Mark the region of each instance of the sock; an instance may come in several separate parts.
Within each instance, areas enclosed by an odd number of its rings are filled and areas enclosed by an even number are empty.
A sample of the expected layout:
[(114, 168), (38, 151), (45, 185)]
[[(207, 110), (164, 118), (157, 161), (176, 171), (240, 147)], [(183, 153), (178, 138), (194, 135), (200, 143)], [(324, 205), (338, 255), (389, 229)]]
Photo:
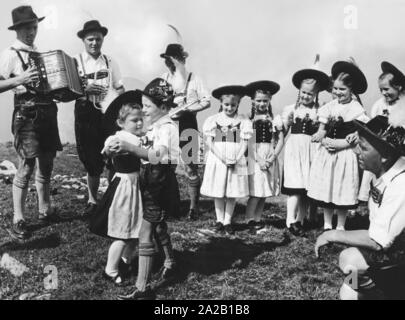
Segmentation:
[(298, 210), (298, 206), (299, 196), (297, 195), (292, 195), (288, 197), (287, 202), (287, 213), (286, 224), (287, 228), (289, 228), (291, 224), (295, 222), (297, 210)]
[(167, 231), (167, 226), (163, 226), (160, 233), (158, 235), (158, 241), (159, 241), (165, 255), (164, 267), (168, 268), (173, 268), (174, 264), (175, 264), (174, 253), (173, 251), (170, 237)]
[(155, 251), (153, 243), (139, 243), (139, 266), (137, 279), (136, 284), (136, 288), (141, 291), (145, 291), (150, 279), (152, 268), (153, 256)]
[(125, 242), (121, 240), (117, 240), (112, 243), (109, 250), (108, 255), (107, 266), (106, 264), (105, 270), (106, 274), (112, 277), (114, 277), (118, 275), (118, 266), (123, 252), (125, 248), (126, 244)]
[(345, 225), (347, 214), (347, 210), (337, 210), (338, 219), (337, 226), (336, 230), (345, 230)]

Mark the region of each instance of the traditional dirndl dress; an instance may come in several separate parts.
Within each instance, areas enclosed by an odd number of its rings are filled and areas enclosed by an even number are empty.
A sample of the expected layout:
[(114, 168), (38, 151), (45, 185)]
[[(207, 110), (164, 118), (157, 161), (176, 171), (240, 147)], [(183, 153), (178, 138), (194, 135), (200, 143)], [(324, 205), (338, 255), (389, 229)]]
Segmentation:
[(311, 137), (318, 129), (319, 125), (318, 120), (317, 109), (308, 107), (301, 105), (296, 108), (294, 104), (285, 108), (283, 112), (283, 121), (286, 128), (291, 128), (291, 132), (285, 144), (283, 175), (283, 182), (282, 193), (287, 195), (306, 194), (308, 187), (311, 164), (316, 153), (319, 148), (320, 144), (311, 142)]
[[(113, 179), (98, 206), (96, 211), (90, 220), (89, 228), (91, 232), (101, 236), (117, 239), (137, 239), (139, 236), (139, 231), (141, 226), (143, 211), (142, 198), (140, 188), (140, 159), (132, 155), (117, 155), (112, 161), (116, 173)], [(115, 135), (133, 144), (140, 145), (140, 141), (136, 136), (124, 131), (120, 131)], [(107, 138), (106, 145), (114, 138), (114, 136)]]
[[(240, 198), (249, 196), (248, 173), (247, 161), (246, 157), (240, 158), (234, 168), (228, 168), (225, 163), (209, 149), (206, 155), (206, 162), (203, 180), (201, 188), (201, 194), (208, 197), (219, 198)], [(250, 120), (240, 115), (230, 118), (222, 112), (208, 118), (203, 125), (203, 132), (205, 136), (214, 138), (214, 145), (223, 158), (235, 159), (240, 151), (241, 145), (241, 140), (249, 140), (253, 134), (252, 124)]]
[[(358, 202), (359, 180), (359, 169), (357, 156), (354, 152), (352, 148), (349, 148), (335, 152), (329, 152), (325, 147), (321, 146), (315, 157), (311, 167), (310, 176), (310, 181), (308, 191), (308, 196), (316, 201), (319, 206), (327, 208), (348, 209), (356, 208)], [(366, 122), (368, 119), (363, 108), (358, 102), (353, 100), (349, 103), (345, 104), (339, 104), (337, 100), (334, 100), (324, 106), (319, 111), (319, 118), (321, 123), (327, 124), (327, 137), (333, 139), (344, 139), (350, 134), (355, 132), (356, 130), (352, 121), (356, 119)]]
[(267, 160), (274, 154), (275, 148), (275, 132), (283, 130), (283, 124), (280, 116), (276, 117), (273, 119), (268, 115), (256, 115), (253, 121), (254, 136), (249, 145), (249, 156), (248, 160), (249, 176), (249, 195), (253, 197), (265, 198), (278, 195), (280, 190), (280, 180), (279, 167), (277, 158), (272, 162), (271, 167), (267, 170), (261, 170), (259, 163), (259, 159)]

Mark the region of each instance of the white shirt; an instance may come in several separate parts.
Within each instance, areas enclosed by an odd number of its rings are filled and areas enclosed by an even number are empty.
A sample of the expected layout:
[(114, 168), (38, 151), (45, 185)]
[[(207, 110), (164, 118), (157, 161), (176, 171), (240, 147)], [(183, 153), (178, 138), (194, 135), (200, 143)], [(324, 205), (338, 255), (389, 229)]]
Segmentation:
[(405, 173), (398, 175), (401, 172), (405, 170), (405, 158), (399, 158), (398, 160), (387, 172), (374, 182), (374, 186), (380, 190), (383, 194), (383, 198), (380, 206), (370, 197), (369, 203), (370, 219), (369, 236), (385, 249), (390, 247), (393, 243), (395, 239), (405, 228), (405, 194), (404, 190), (405, 184)]
[[(14, 43), (0, 54), (0, 74), (4, 79), (8, 79), (12, 77), (12, 75), (17, 76), (23, 73), (24, 71), (22, 63), (16, 51), (11, 49), (12, 47), (18, 50), (37, 51), (37, 46), (29, 46), (17, 39)], [(27, 92), (27, 89), (23, 86), (18, 86), (12, 90), (17, 94), (22, 94)], [(28, 52), (20, 51), (20, 53), (25, 63), (29, 62), (28, 61)]]
[[(105, 86), (107, 89), (112, 88), (116, 90), (123, 87), (123, 82), (118, 64), (110, 57), (102, 54), (96, 59), (95, 59), (85, 51), (81, 53), (82, 60), (78, 54), (75, 57), (78, 63), (78, 68), (79, 74), (82, 78), (86, 74), (90, 74), (95, 73), (101, 71), (109, 71), (109, 76), (105, 78), (101, 79), (88, 79), (88, 84), (95, 83)], [(108, 69), (106, 61), (104, 57), (107, 57), (108, 63)]]
[(201, 102), (210, 101), (211, 96), (209, 92), (200, 78), (193, 73), (190, 80), (188, 88), (187, 93), (184, 92), (186, 88), (187, 82), (189, 76), (189, 72), (186, 78), (181, 80), (180, 88), (176, 88), (176, 84), (174, 82), (174, 77), (175, 76), (168, 72), (162, 75), (162, 79), (166, 80), (173, 88), (175, 92), (176, 96), (174, 101), (178, 106), (183, 104), (184, 95), (187, 94), (187, 103), (193, 102), (197, 100), (201, 103)]
[(171, 117), (164, 116), (151, 125), (146, 135), (149, 141), (152, 141), (152, 148), (157, 149), (162, 146), (167, 149), (167, 153), (161, 158), (160, 162), (164, 164), (169, 164), (169, 159), (172, 164), (179, 163), (180, 152), (179, 141), (179, 131), (178, 127), (174, 121), (169, 118)]
[(348, 122), (356, 119), (363, 122), (368, 122), (369, 120), (362, 105), (357, 101), (353, 99), (351, 102), (344, 104), (339, 103), (337, 99), (335, 99), (326, 104), (320, 108), (318, 113), (319, 115), (319, 121), (324, 124), (326, 124), (332, 119), (336, 120), (341, 116), (344, 122)]
[(291, 125), (292, 125), (289, 121), (289, 119), (292, 112), (293, 114), (293, 121), (295, 122), (296, 117), (297, 118), (304, 119), (308, 113), (310, 119), (314, 122), (318, 122), (318, 109), (314, 108), (310, 108), (300, 104), (296, 110), (295, 108), (295, 104), (287, 106), (283, 109), (283, 111), (281, 117), (285, 128), (287, 128)]

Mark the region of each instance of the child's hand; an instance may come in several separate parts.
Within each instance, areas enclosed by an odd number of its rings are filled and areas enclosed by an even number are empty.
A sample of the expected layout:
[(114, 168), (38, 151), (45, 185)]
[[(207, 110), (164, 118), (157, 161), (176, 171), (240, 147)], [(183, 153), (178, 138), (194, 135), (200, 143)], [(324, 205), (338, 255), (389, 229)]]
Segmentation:
[(267, 171), (268, 169), (268, 168), (266, 160), (262, 159), (261, 158), (258, 162), (259, 166), (262, 171)]
[(313, 136), (312, 134), (311, 142), (315, 142), (317, 143), (321, 142), (321, 141), (323, 138), (323, 134), (322, 132), (319, 132), (315, 133)]
[(351, 134), (350, 134), (346, 137), (346, 141), (352, 146), (355, 146), (358, 142), (359, 136), (358, 138), (358, 133), (356, 132)]
[(118, 139), (116, 139), (112, 141), (108, 146), (109, 151), (114, 155), (128, 153), (131, 149), (131, 144), (126, 141), (125, 141)]
[(227, 158), (226, 157), (225, 162), (228, 168), (232, 168), (233, 169), (235, 167), (236, 163), (236, 159)]

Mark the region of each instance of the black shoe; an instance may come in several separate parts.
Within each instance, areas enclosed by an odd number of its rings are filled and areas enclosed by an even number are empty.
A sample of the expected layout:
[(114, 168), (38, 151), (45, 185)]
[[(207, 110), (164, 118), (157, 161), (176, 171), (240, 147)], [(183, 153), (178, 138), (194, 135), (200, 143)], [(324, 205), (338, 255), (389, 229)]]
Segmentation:
[(55, 212), (55, 210), (52, 210), (48, 213), (39, 213), (38, 216), (38, 221), (43, 225), (47, 225), (45, 224), (60, 222), (60, 218)]
[(124, 282), (120, 274), (119, 274), (115, 276), (111, 276), (109, 275), (104, 271), (102, 275), (104, 279), (108, 281), (113, 283), (114, 285), (119, 286), (123, 286)]
[(190, 209), (187, 215), (188, 220), (197, 220), (198, 218), (198, 214), (196, 210), (194, 209)]
[(214, 231), (218, 233), (220, 233), (224, 231), (224, 226), (221, 222), (217, 222), (214, 227)]
[(164, 266), (163, 266), (157, 274), (156, 279), (152, 284), (152, 289), (155, 290), (164, 286), (171, 284), (175, 281), (178, 274), (177, 269), (176, 267), (168, 268)]
[(85, 217), (89, 217), (94, 214), (97, 208), (97, 204), (92, 203), (88, 203), (85, 209), (82, 214)]
[(137, 289), (136, 289), (131, 293), (127, 295), (117, 295), (117, 300), (155, 300), (156, 298), (155, 292), (153, 291), (149, 288), (148, 287), (145, 291), (141, 291)]
[(304, 234), (304, 230), (300, 222), (294, 222), (296, 223), (292, 223), (289, 228), (288, 228), (291, 233), (295, 236), (303, 236)]
[(249, 230), (249, 233), (252, 234), (256, 234), (257, 229), (256, 228), (256, 222), (254, 220), (250, 220), (252, 221), (249, 221), (247, 225)]
[(24, 220), (20, 220), (16, 223), (14, 223), (10, 231), (12, 236), (18, 239), (25, 239), (29, 237), (30, 233), (26, 223)]
[(233, 227), (230, 223), (229, 225), (224, 226), (224, 230), (226, 234), (230, 235), (234, 235), (235, 232)]

